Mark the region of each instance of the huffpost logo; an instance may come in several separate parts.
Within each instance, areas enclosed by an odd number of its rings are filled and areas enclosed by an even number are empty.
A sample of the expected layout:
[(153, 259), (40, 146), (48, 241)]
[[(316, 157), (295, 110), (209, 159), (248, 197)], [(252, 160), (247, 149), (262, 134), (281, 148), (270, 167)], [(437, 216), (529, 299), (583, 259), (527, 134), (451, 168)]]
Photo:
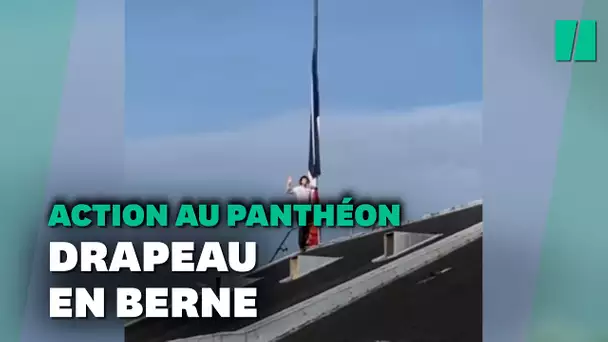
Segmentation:
[(572, 20), (557, 20), (555, 24), (555, 58), (557, 62), (569, 62), (573, 61), (580, 62), (595, 62), (597, 59), (597, 21), (585, 20), (580, 21)]

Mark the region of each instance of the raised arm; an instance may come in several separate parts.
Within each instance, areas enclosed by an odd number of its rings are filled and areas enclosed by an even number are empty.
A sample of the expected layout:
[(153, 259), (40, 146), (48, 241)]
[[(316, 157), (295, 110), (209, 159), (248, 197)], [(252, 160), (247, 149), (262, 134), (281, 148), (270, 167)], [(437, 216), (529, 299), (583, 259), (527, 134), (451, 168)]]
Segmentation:
[(293, 194), (292, 178), (290, 175), (287, 180), (286, 189), (286, 193), (291, 194)]

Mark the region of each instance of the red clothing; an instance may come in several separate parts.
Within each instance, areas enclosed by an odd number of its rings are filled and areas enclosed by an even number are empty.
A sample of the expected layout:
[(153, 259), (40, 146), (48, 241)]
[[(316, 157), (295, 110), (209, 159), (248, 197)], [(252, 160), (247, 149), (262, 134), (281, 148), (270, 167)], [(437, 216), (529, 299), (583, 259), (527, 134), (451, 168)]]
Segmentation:
[[(318, 227), (314, 226), (314, 224), (311, 224), (309, 229), (307, 242), (307, 246), (309, 247), (316, 246), (320, 244), (320, 231)], [(314, 205), (315, 204), (319, 203), (318, 189), (313, 189), (311, 195), (311, 201)]]

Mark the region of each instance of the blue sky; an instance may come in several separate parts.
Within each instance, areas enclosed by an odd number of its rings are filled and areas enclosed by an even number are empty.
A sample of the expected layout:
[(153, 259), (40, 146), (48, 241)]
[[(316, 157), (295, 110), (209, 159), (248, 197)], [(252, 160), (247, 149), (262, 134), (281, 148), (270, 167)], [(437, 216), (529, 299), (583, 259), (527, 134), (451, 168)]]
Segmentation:
[[(129, 0), (126, 9), (126, 134), (128, 138), (144, 138), (231, 130), (309, 106), (309, 72), (311, 40), (311, 1), (279, 0), (244, 1), (228, 0)], [(480, 0), (373, 1), (353, 0), (320, 0), (320, 71), (323, 114), (339, 109), (346, 115), (351, 111), (372, 113), (481, 100), (481, 47), (482, 5)]]
[[(131, 0), (127, 2), (125, 50), (126, 94), (125, 100), (126, 172), (128, 184), (149, 191), (214, 195), (271, 196), (283, 194), (286, 176), (298, 177), (306, 172), (310, 94), (310, 66), (312, 35), (312, 1), (278, 0), (241, 1), (231, 0)], [(326, 197), (346, 189), (372, 196), (398, 196), (408, 202), (408, 215), (416, 216), (481, 198), (480, 161), (481, 148), (482, 30), (482, 3), (478, 0), (373, 1), (351, 0), (320, 0), (320, 53), (322, 190)]]

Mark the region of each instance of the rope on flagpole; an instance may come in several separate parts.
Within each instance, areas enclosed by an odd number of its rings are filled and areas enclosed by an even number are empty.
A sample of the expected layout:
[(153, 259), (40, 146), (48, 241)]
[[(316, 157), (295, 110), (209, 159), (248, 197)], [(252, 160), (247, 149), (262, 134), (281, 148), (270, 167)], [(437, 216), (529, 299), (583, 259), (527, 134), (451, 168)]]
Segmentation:
[(269, 262), (269, 263), (273, 262), (280, 252), (284, 252), (288, 250), (287, 249), (284, 245), (287, 239), (294, 230), (298, 229), (298, 227), (294, 227), (296, 228), (291, 228), (285, 235), (283, 239), (275, 251), (272, 257)]

